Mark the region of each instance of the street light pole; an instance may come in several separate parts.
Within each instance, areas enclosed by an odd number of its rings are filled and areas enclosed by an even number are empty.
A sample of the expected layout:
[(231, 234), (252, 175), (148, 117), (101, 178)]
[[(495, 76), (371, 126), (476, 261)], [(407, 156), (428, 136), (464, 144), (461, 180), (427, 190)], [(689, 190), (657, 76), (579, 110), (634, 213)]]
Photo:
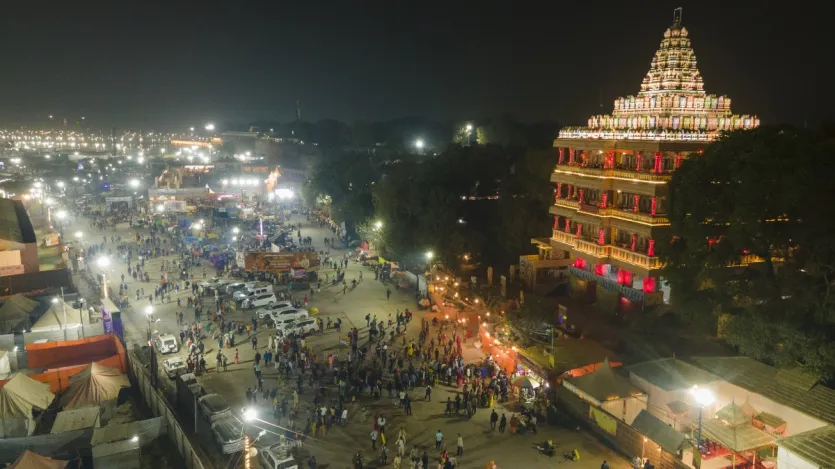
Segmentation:
[(693, 386), (690, 393), (693, 397), (699, 406), (698, 425), (696, 444), (696, 449), (699, 453), (701, 449), (702, 424), (703, 408), (714, 403), (715, 401), (715, 397), (709, 389)]

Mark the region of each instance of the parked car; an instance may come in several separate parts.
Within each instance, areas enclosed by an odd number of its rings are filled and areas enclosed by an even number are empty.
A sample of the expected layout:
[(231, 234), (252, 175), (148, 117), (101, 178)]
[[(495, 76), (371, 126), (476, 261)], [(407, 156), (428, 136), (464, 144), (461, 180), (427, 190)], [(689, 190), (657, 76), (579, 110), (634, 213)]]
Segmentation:
[(259, 450), (260, 464), (263, 469), (298, 469), (298, 465), (291, 453), (291, 446), (285, 443), (281, 443)]
[(288, 301), (281, 301), (270, 305), (266, 308), (259, 309), (256, 314), (260, 318), (264, 318), (272, 315), (273, 311), (274, 312), (293, 307), (292, 303)]
[(244, 450), (245, 442), (242, 422), (232, 416), (228, 416), (215, 422), (211, 425), (211, 431), (215, 440), (221, 448), (222, 454), (233, 454), (238, 452)]
[(266, 293), (251, 297), (243, 300), (242, 305), (243, 308), (246, 309), (265, 306), (276, 302), (277, 300), (276, 296), (272, 293)]
[(302, 333), (306, 334), (318, 331), (318, 325), (315, 319), (307, 319), (297, 323), (294, 327), (293, 331), (297, 334), (301, 334)]
[(234, 294), (236, 291), (244, 289), (249, 286), (254, 286), (257, 282), (252, 281), (250, 282), (235, 282), (230, 284), (226, 286), (226, 294)]
[(287, 319), (282, 319), (276, 320), (274, 317), (273, 321), (274, 323), (274, 327), (277, 332), (280, 331), (285, 334), (290, 332), (295, 326), (298, 320), (293, 318)]
[(236, 291), (233, 295), (234, 300), (242, 300), (247, 297), (254, 295), (257, 295), (265, 293), (272, 293), (273, 289), (272, 285), (258, 285), (256, 286), (248, 287), (244, 289)]
[(156, 336), (154, 340), (156, 349), (161, 354), (177, 353), (179, 349), (176, 338), (171, 334), (161, 334)]
[(204, 282), (199, 283), (199, 287), (200, 286), (204, 288), (210, 287), (214, 288), (217, 284), (221, 283), (221, 277), (213, 277), (210, 279), (202, 281)]
[(304, 319), (309, 316), (309, 312), (304, 309), (291, 307), (278, 310), (273, 310), (270, 315), (274, 322), (279, 322), (285, 319)]
[(167, 376), (171, 379), (176, 379), (176, 377), (185, 372), (187, 368), (186, 364), (181, 357), (175, 357), (167, 359), (163, 362), (163, 369)]
[(218, 394), (208, 394), (198, 399), (198, 407), (203, 418), (210, 424), (224, 418), (232, 416), (230, 407), (222, 396)]

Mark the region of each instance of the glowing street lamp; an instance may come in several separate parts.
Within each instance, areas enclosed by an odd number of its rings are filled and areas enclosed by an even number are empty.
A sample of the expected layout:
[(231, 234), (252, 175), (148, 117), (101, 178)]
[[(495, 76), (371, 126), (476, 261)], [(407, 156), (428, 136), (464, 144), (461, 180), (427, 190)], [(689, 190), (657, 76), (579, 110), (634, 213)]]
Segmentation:
[(427, 261), (432, 261), (430, 260), (434, 257), (434, 253), (431, 251), (427, 251), (425, 254)]
[(471, 144), (471, 140), (470, 140), (473, 128), (472, 124), (467, 124), (465, 128), (467, 132), (467, 146), (470, 146)]
[(417, 139), (414, 143), (415, 146), (418, 151), (418, 153), (422, 153), (425, 143), (424, 142), (422, 139)]
[(215, 126), (213, 123), (209, 123), (205, 125), (205, 129), (208, 131), (213, 131), (215, 130)]
[(382, 228), (383, 224), (383, 222), (378, 220), (378, 221), (375, 222), (375, 229), (379, 230), (380, 229)]
[(698, 430), (696, 444), (697, 451), (700, 451), (701, 446), (702, 420), (703, 408), (706, 406), (712, 405), (716, 399), (712, 391), (706, 388), (702, 388), (695, 384), (689, 392), (699, 406)]
[(138, 188), (140, 184), (140, 181), (137, 179), (132, 179), (129, 181), (129, 185), (133, 188)]
[(66, 218), (67, 217), (67, 213), (65, 210), (61, 210), (56, 213), (56, 217), (60, 220), (62, 220)]
[(238, 227), (234, 227), (232, 230), (233, 233), (236, 234), (240, 233), (240, 229)]
[(79, 240), (81, 240), (83, 236), (83, 233), (81, 231), (77, 231), (76, 233), (75, 231), (75, 237)]
[(256, 419), (257, 417), (257, 413), (255, 409), (253, 408), (245, 408), (243, 412), (243, 416), (245, 420), (246, 421), (250, 422)]

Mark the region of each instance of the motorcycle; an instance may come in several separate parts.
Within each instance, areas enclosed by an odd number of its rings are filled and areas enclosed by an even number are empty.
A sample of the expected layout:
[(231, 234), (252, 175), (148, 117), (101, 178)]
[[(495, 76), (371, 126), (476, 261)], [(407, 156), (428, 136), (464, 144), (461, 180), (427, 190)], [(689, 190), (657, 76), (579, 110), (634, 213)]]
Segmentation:
[(553, 457), (555, 453), (555, 446), (551, 440), (536, 444), (532, 446), (537, 449), (540, 454), (546, 455), (550, 457)]

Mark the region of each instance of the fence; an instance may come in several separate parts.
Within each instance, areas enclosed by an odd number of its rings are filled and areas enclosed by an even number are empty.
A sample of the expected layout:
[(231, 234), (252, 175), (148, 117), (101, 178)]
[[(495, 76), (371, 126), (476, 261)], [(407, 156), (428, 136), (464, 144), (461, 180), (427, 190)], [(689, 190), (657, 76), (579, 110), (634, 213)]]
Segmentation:
[(626, 423), (611, 416), (602, 408), (594, 407), (594, 413), (590, 412), (591, 405), (561, 385), (557, 390), (557, 398), (569, 413), (584, 423), (586, 427), (599, 438), (607, 442), (630, 459), (638, 455), (648, 459), (657, 469), (679, 469), (688, 467), (678, 459), (676, 455), (666, 452), (651, 440), (644, 441), (644, 435)]
[(169, 407), (164, 397), (151, 383), (150, 377), (137, 356), (132, 351), (128, 353), (128, 367), (132, 379), (139, 389), (144, 401), (155, 416), (164, 418), (168, 429), (167, 433), (183, 458), (188, 469), (204, 469), (204, 466), (176, 418), (174, 411)]

